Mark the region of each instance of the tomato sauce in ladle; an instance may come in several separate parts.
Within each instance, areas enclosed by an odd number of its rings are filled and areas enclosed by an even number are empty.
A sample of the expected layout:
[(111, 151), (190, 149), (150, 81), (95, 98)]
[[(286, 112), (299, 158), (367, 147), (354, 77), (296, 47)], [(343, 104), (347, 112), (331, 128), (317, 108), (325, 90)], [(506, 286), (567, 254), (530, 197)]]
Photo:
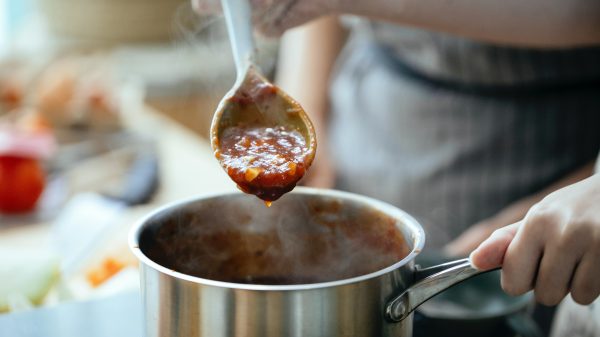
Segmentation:
[(293, 99), (263, 77), (253, 63), (255, 51), (252, 30), (250, 9), (248, 0), (221, 0), (237, 71), (236, 83), (219, 105), (213, 119), (211, 129), (211, 145), (220, 164), (242, 191), (253, 194), (264, 200), (267, 206), (295, 187), (313, 161), (316, 149), (316, 136), (311, 122), (302, 107)]
[(267, 205), (293, 189), (312, 163), (316, 146), (316, 142), (312, 125), (300, 105), (276, 87), (268, 82), (252, 69), (243, 83), (231, 97), (225, 99), (217, 113), (220, 117), (216, 126), (213, 120), (213, 136), (212, 141), (216, 156), (227, 173), (243, 192), (254, 194), (265, 201)]

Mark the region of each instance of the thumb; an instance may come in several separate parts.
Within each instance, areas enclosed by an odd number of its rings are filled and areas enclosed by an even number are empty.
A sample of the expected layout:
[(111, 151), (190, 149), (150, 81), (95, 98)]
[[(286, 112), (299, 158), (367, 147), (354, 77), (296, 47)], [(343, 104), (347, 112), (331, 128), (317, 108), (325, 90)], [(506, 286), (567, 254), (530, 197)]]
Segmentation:
[(499, 229), (493, 232), (491, 236), (484, 241), (471, 253), (469, 258), (473, 267), (482, 270), (486, 270), (496, 268), (501, 266), (507, 249), (514, 238), (522, 222), (518, 222)]

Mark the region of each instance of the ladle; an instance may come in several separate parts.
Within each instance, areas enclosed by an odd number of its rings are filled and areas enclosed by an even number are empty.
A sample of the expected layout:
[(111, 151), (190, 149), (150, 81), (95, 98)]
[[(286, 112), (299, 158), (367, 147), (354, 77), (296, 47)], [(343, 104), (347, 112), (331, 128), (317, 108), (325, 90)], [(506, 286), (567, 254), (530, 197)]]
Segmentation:
[[(251, 12), (248, 0), (221, 0), (237, 72), (237, 78), (233, 87), (221, 101), (213, 118), (211, 128), (211, 144), (217, 158), (230, 176), (244, 192), (251, 193), (268, 202), (275, 200), (294, 187), (313, 161), (316, 149), (316, 137), (312, 123), (300, 104), (266, 79), (255, 64), (255, 47), (252, 31)], [(251, 144), (249, 139), (245, 140), (246, 147), (255, 146), (253, 153), (249, 153), (251, 149), (239, 149), (234, 153), (228, 150), (242, 146), (234, 140), (240, 140), (251, 132), (256, 132)], [(288, 144), (294, 137), (299, 141), (285, 148), (277, 144)], [(270, 136), (269, 143), (262, 143), (259, 147), (257, 142), (267, 141)], [(231, 141), (225, 142), (223, 137), (230, 137)], [(262, 166), (254, 167), (254, 163), (262, 163)], [(277, 138), (286, 136), (292, 139)], [(285, 153), (289, 150), (294, 152)]]

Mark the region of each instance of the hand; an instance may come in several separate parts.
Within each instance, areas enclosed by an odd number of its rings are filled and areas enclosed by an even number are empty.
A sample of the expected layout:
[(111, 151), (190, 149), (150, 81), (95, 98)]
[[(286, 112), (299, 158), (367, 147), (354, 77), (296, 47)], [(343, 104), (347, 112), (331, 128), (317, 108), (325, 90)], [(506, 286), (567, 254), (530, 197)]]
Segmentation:
[(523, 220), (506, 227), (497, 230), (472, 253), (470, 258), (474, 266), (479, 269), (491, 269), (502, 265), (502, 286), (509, 295), (520, 295), (534, 288), (536, 299), (541, 303), (547, 305), (556, 305), (570, 292), (575, 302), (586, 305), (594, 301), (600, 294), (600, 173), (582, 181), (561, 189), (549, 195), (531, 209)]
[(476, 248), (496, 230), (516, 222), (524, 218), (530, 208), (543, 199), (543, 196), (536, 194), (518, 201), (512, 204), (498, 213), (494, 216), (484, 220), (472, 226), (458, 237), (444, 247), (444, 252), (449, 256), (466, 256)]
[[(253, 13), (253, 21), (257, 30), (267, 36), (279, 36), (286, 30), (302, 24), (322, 16), (333, 14), (337, 5), (338, 0), (329, 0), (325, 1), (317, 0), (248, 0), (251, 5)], [(192, 0), (192, 5), (195, 11), (201, 14), (213, 14), (221, 12), (221, 5), (219, 0)]]
[(443, 249), (444, 254), (451, 257), (465, 257), (476, 248), (497, 229), (503, 227), (492, 219), (487, 219), (470, 227), (464, 232), (445, 246)]

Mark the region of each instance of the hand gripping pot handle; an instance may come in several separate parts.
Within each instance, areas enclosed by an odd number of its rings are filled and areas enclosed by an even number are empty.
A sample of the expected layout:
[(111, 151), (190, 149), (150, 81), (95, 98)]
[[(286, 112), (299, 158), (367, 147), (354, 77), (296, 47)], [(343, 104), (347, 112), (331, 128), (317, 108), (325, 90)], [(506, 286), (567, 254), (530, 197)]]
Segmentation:
[(385, 310), (386, 316), (390, 321), (397, 322), (401, 321), (407, 317), (420, 305), (432, 297), (452, 286), (457, 284), (474, 276), (494, 270), (479, 270), (473, 267), (468, 259), (462, 259), (423, 269), (417, 269), (415, 277), (416, 283), (410, 287), (398, 296), (391, 300), (386, 306)]

